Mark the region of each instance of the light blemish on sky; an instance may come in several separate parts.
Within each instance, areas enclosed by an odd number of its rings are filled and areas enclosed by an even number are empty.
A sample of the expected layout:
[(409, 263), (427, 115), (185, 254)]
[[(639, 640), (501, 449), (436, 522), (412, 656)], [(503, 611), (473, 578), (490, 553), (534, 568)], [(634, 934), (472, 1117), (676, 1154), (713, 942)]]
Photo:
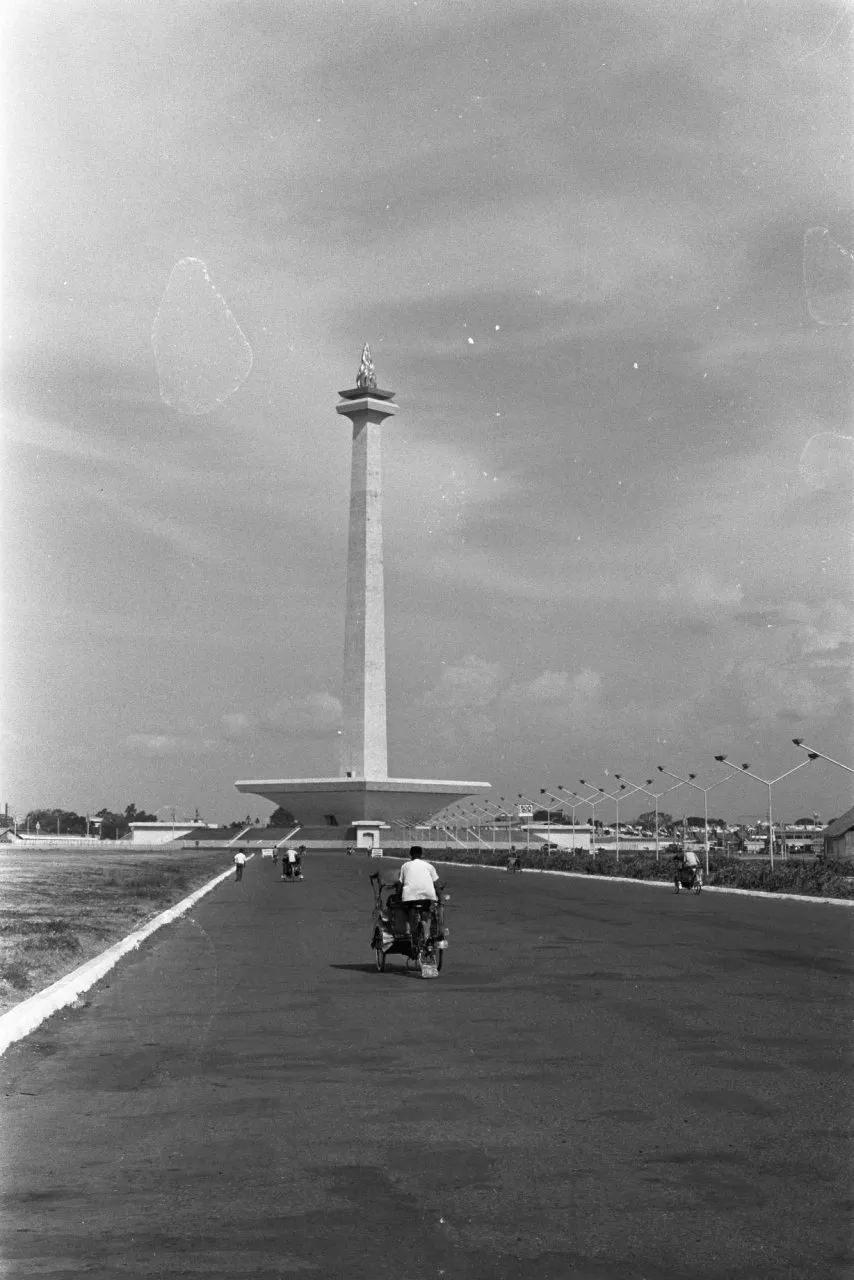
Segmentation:
[(183, 258), (173, 268), (152, 327), (152, 340), (162, 400), (179, 413), (194, 416), (206, 414), (221, 404), (239, 389), (252, 368), (253, 356), (250, 345), (222, 296), (212, 282), (204, 262), (196, 258)]
[(854, 254), (836, 242), (825, 227), (812, 227), (805, 232), (803, 250), (803, 276), (807, 308), (811, 317), (816, 323), (827, 326), (846, 325), (850, 323), (854, 314)]
[(850, 488), (854, 485), (854, 437), (830, 431), (817, 433), (811, 437), (802, 451), (799, 463), (799, 469), (802, 479), (812, 491), (821, 491)]

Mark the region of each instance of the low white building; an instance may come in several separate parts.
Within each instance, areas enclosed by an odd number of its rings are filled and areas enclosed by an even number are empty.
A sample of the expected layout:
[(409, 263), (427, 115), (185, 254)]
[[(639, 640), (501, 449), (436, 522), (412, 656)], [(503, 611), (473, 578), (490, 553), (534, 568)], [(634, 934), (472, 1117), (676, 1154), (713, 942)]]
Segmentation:
[[(566, 850), (580, 849), (589, 852), (591, 847), (591, 829), (589, 825), (564, 826), (555, 824), (532, 823), (525, 829), (530, 831), (531, 841), (546, 842)], [(523, 832), (520, 843), (526, 839)]]

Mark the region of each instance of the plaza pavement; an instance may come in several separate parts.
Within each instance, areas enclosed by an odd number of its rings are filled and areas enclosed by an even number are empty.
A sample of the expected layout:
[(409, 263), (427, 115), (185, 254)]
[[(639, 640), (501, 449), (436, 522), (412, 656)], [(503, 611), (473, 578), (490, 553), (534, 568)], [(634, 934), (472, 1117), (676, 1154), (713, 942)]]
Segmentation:
[(437, 982), (406, 973), (399, 956), (379, 975), (370, 952), (370, 870), (398, 865), (314, 854), (303, 883), (280, 883), (272, 863), (254, 858), (239, 885), (229, 878), (186, 917), (153, 936), (87, 995), (88, 1006), (59, 1013), (0, 1059), (3, 1088), (0, 1273), (5, 1277), (178, 1277), (273, 1280), (288, 1276), (513, 1280), (838, 1280), (851, 1276), (851, 947), (854, 913), (825, 906), (708, 895), (677, 895), (633, 885), (449, 869), (451, 946)]

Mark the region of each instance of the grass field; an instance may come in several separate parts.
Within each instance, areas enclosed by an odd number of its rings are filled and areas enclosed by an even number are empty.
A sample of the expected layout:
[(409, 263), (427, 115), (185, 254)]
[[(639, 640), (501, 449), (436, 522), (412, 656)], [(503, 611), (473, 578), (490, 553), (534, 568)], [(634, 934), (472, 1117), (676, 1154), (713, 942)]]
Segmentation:
[(96, 955), (230, 866), (233, 851), (115, 851), (12, 848), (0, 851), (0, 1014)]

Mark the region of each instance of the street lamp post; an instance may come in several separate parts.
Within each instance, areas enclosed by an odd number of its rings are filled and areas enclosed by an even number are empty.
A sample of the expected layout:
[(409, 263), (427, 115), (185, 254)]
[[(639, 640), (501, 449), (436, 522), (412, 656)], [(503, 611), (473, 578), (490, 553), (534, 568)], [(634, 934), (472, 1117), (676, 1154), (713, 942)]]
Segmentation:
[(508, 852), (512, 845), (512, 811), (508, 808), (499, 808), (499, 806), (506, 806), (507, 802), (503, 796), (499, 796), (499, 805), (495, 805), (501, 815), (507, 817), (508, 841)]
[(653, 785), (653, 779), (648, 779), (645, 787), (632, 783), (621, 775), (615, 774), (618, 779), (628, 782), (635, 787), (635, 792), (640, 791), (654, 799), (655, 825), (655, 854), (656, 862), (659, 861), (660, 846), (659, 833), (659, 799), (683, 784), (679, 782), (657, 793), (647, 789)]
[(483, 843), (480, 833), (482, 829), (482, 824), (478, 815), (487, 812), (471, 801), (469, 808), (473, 811), (470, 820), (473, 825), (470, 828), (475, 840), (476, 845)]
[[(558, 790), (563, 792), (566, 798), (564, 802), (571, 810), (572, 835), (574, 840), (576, 825), (575, 811), (582, 803), (586, 803), (575, 793), (571, 791), (567, 791), (564, 787), (559, 785)], [(556, 800), (558, 797), (552, 796)], [(573, 796), (573, 800), (568, 798)]]
[[(595, 821), (595, 809), (597, 805), (604, 802), (605, 796), (600, 796), (599, 800), (595, 800), (591, 797), (582, 797), (577, 793), (571, 793), (576, 795), (581, 802), (590, 804), (592, 812), (591, 820), (592, 824), (591, 847), (591, 853), (595, 853), (595, 836), (596, 832)], [(582, 785), (589, 786), (584, 780), (580, 780)], [(600, 790), (599, 788), (593, 788), (594, 794)]]
[(849, 773), (854, 773), (854, 769), (816, 750), (805, 745), (802, 739), (795, 738), (791, 741), (801, 749), (807, 752), (811, 759), (820, 758), (836, 765)]
[[(620, 830), (619, 807), (621, 800), (629, 797), (620, 794), (627, 789), (627, 785), (622, 781), (617, 793), (608, 793), (602, 787), (596, 788), (603, 796), (611, 799), (615, 802), (616, 810), (616, 841), (615, 850), (617, 863), (620, 859)], [(634, 784), (630, 784), (633, 789), (627, 794), (630, 796), (635, 793), (639, 789)], [(583, 785), (592, 786), (583, 780), (580, 780)]]
[(533, 817), (533, 811), (536, 807), (535, 803), (522, 793), (517, 793), (520, 804), (523, 802), (531, 806), (532, 812), (530, 817), (526, 825), (526, 854), (530, 854), (530, 828)]
[[(558, 797), (544, 788), (540, 788), (540, 796), (544, 795), (555, 801), (555, 804), (550, 806), (543, 805), (547, 813), (547, 837), (550, 848), (551, 843), (550, 836), (550, 830), (551, 826), (550, 815), (553, 808), (558, 808), (562, 810), (564, 802)], [(574, 821), (574, 806), (573, 809), (573, 829), (575, 824)]]
[[(808, 759), (804, 760), (798, 765), (773, 779), (765, 779), (751, 772), (748, 764), (742, 764), (736, 773), (743, 773), (753, 778), (768, 788), (768, 821), (770, 865), (773, 870), (774, 863), (774, 837), (772, 803), (772, 787), (777, 783), (819, 757), (819, 753), (809, 752)], [(725, 763), (729, 767), (734, 768), (733, 764), (729, 761), (725, 755), (716, 755), (715, 759), (720, 763)]]
[(497, 819), (507, 817), (508, 821), (508, 834), (509, 834), (511, 815), (507, 810), (502, 808), (494, 801), (486, 799), (484, 799), (484, 806), (491, 806), (482, 810), (490, 820), (492, 827), (492, 840), (493, 854), (497, 849)]
[(705, 873), (707, 882), (710, 876), (709, 859), (708, 805), (708, 792), (730, 779), (736, 773), (730, 773), (726, 777), (719, 779), (709, 786), (704, 788), (695, 783), (696, 773), (689, 773), (687, 779), (675, 774), (661, 766), (657, 766), (659, 771), (665, 775), (677, 779), (680, 784), (685, 785), (702, 792), (704, 796), (704, 849)]
[(496, 830), (495, 815), (491, 813), (488, 809), (476, 805), (472, 802), (472, 807), (485, 816), (490, 822), (492, 829), (492, 852), (495, 853), (496, 843)]

